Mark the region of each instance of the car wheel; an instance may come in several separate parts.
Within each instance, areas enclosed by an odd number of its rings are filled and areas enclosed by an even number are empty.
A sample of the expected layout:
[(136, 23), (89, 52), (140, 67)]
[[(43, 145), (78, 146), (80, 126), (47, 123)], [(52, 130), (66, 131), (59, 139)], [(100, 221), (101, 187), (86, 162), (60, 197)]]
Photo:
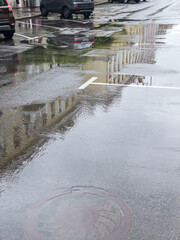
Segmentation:
[(141, 1), (139, 0), (135, 0), (136, 3), (139, 3)]
[(66, 7), (64, 7), (63, 10), (62, 14), (65, 19), (69, 19), (70, 18), (72, 14), (70, 10)]
[(43, 17), (47, 17), (48, 13), (48, 12), (44, 6), (43, 6), (40, 8), (41, 14)]
[(113, 3), (113, 0), (108, 0), (109, 3)]
[(4, 32), (3, 34), (6, 40), (7, 38), (8, 40), (13, 38), (14, 32), (9, 32), (11, 31), (7, 32)]
[(85, 19), (88, 19), (89, 18), (91, 14), (89, 13), (85, 13), (83, 14)]
[(124, 3), (124, 0), (118, 0), (119, 3)]

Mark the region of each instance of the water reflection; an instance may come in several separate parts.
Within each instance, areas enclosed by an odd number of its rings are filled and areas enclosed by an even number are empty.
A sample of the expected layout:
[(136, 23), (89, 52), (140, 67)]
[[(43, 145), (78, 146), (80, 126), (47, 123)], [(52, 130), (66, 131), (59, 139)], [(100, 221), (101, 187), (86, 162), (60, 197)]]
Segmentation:
[[(21, 46), (21, 49), (25, 49), (27, 51), (20, 53), (23, 50), (20, 51), (13, 41), (9, 41), (8, 44), (10, 45), (7, 50), (7, 43), (6, 43), (2, 42), (0, 51), (2, 60), (0, 63), (0, 87), (2, 87), (9, 84), (16, 83), (30, 79), (34, 76), (43, 72), (46, 72), (53, 68), (59, 67), (61, 64), (74, 63), (78, 64), (86, 61), (85, 58), (80, 57), (83, 52), (75, 50), (83, 50), (87, 51), (91, 46), (94, 42), (94, 35), (89, 33), (89, 29), (93, 29), (93, 23), (91, 22), (86, 24), (77, 22), (69, 23), (66, 21), (57, 21), (53, 20), (48, 22), (48, 26), (42, 29), (42, 24), (46, 26), (47, 21), (40, 18), (35, 19), (29, 19), (23, 22), (17, 22), (17, 32), (24, 32), (22, 33), (28, 37), (19, 41), (26, 44)], [(29, 52), (27, 47), (30, 45), (34, 45), (37, 47), (34, 49), (30, 48)], [(63, 29), (67, 27), (73, 27), (73, 29), (69, 28), (69, 31)], [(53, 28), (56, 30), (52, 33)]]
[(0, 62), (0, 87), (2, 87), (9, 84), (18, 83), (22, 81), (28, 80), (32, 81), (33, 77), (38, 75), (44, 72), (48, 72), (51, 69), (58, 67), (62, 64), (67, 64), (71, 63), (76, 64), (80, 64), (88, 59), (81, 57), (80, 58), (81, 52), (73, 52), (67, 49), (58, 50), (54, 48), (49, 48), (45, 49), (39, 48), (35, 48), (35, 49), (21, 53), (13, 55), (11, 53), (11, 57), (9, 57)]
[[(124, 69), (128, 67), (128, 65), (132, 67), (138, 64), (145, 64), (154, 65), (155, 63), (156, 51), (159, 44), (158, 40), (160, 36), (165, 34), (168, 29), (172, 28), (172, 25), (146, 24), (142, 25), (133, 25), (135, 26), (126, 27), (125, 30), (119, 33), (115, 33), (108, 43), (111, 51), (108, 51), (103, 60), (99, 58), (98, 54), (94, 51), (90, 52), (85, 55), (93, 58), (92, 64), (96, 70), (96, 66), (104, 70), (104, 77), (97, 81), (106, 83), (117, 84), (132, 84), (143, 82), (147, 85), (152, 85), (152, 79), (151, 75), (145, 76), (143, 73), (143, 69), (141, 74), (132, 74), (133, 70), (131, 70), (131, 74), (126, 73)], [(98, 46), (95, 38), (95, 45), (93, 46)], [(145, 80), (139, 80), (143, 78)], [(102, 42), (102, 40), (99, 41)]]
[[(105, 81), (112, 83), (125, 83), (129, 81), (128, 77), (128, 80), (126, 75), (120, 73), (122, 68), (126, 65), (131, 64), (143, 63), (147, 63), (151, 64), (155, 62), (155, 54), (156, 44), (155, 37), (157, 33), (157, 31), (161, 30), (158, 24), (148, 24), (144, 25), (139, 25), (135, 27), (131, 27), (127, 29), (127, 33), (131, 35), (132, 37), (134, 34), (136, 43), (132, 48), (128, 49), (123, 49), (118, 51), (114, 54), (108, 57), (107, 66), (107, 80)], [(130, 76), (131, 80), (133, 76)]]
[(9, 56), (7, 60), (6, 58), (5, 60), (0, 62), (0, 87), (5, 86), (9, 84), (11, 84), (15, 82), (16, 75), (18, 71), (18, 65), (19, 63), (18, 54), (14, 54), (14, 55)]
[[(107, 66), (103, 66), (103, 73), (107, 72), (106, 81), (117, 82), (121, 82), (121, 76), (117, 75), (126, 64), (147, 63), (154, 64), (155, 58), (155, 53), (160, 36), (165, 34), (168, 29), (172, 28), (172, 25), (146, 24), (142, 25), (142, 24), (126, 27), (122, 32), (114, 34), (109, 41), (107, 37), (100, 38), (93, 35), (89, 30), (94, 28), (92, 21), (86, 28), (82, 29), (79, 34), (72, 31), (72, 29), (59, 31), (52, 33), (46, 37), (40, 37), (25, 41), (40, 47), (32, 50), (21, 53), (11, 54), (8, 59), (4, 59), (0, 64), (0, 87), (5, 85), (30, 79), (38, 74), (49, 71), (50, 69), (58, 67), (62, 64), (66, 64), (70, 63), (77, 64), (81, 64), (83, 69), (89, 68), (89, 63), (92, 64), (91, 69), (99, 71), (99, 65), (92, 63), (91, 58), (87, 64), (87, 57), (82, 57), (82, 54), (86, 53), (90, 47), (95, 49), (104, 48), (107, 44), (110, 48), (110, 52), (106, 59)], [(19, 28), (25, 30), (29, 31), (31, 28), (38, 33), (41, 31), (39, 23), (43, 21), (43, 25), (48, 20), (38, 19), (31, 20), (31, 19), (22, 23), (18, 23)], [(70, 24), (66, 22), (55, 23), (53, 19), (49, 25), (55, 26), (62, 23), (65, 24)], [(113, 54), (111, 50), (115, 50)], [(103, 61), (99, 61), (101, 65)], [(47, 34), (48, 30), (45, 31)]]
[(42, 30), (42, 19), (40, 18), (35, 18), (33, 19), (28, 19), (22, 22), (21, 20), (21, 22), (17, 22), (17, 32), (18, 32), (29, 30), (25, 33), (29, 36), (33, 36), (31, 35), (39, 32)]
[(59, 34), (57, 33), (47, 38), (47, 43), (54, 46), (61, 47), (67, 47), (80, 50), (81, 49), (86, 49), (90, 48), (90, 47), (94, 42), (94, 35), (90, 35), (86, 33), (82, 33), (72, 34), (69, 33), (65, 34)]
[[(165, 31), (171, 27), (170, 25), (147, 24), (145, 25), (138, 25), (127, 27), (125, 32), (113, 36), (112, 41), (107, 43), (108, 52), (103, 45), (103, 58), (98, 47), (96, 50), (97, 45), (88, 52), (90, 58), (84, 57), (77, 57), (77, 54), (73, 55), (74, 51), (59, 50), (52, 48), (43, 49), (39, 48), (33, 50), (16, 56), (17, 58), (17, 65), (12, 69), (12, 73), (16, 72), (15, 81), (22, 79), (23, 73), (27, 76), (49, 70), (50, 68), (57, 67), (61, 64), (71, 62), (76, 64), (81, 62), (81, 67), (84, 71), (93, 70), (100, 74), (100, 78), (97, 80), (103, 83), (119, 83), (145, 85), (152, 85), (152, 80), (151, 76), (121, 73), (122, 69), (127, 65), (142, 63), (155, 64), (156, 36), (163, 35)], [(120, 99), (123, 90), (112, 90), (106, 86), (100, 88), (88, 87), (88, 95), (80, 103), (80, 96), (77, 92), (66, 98), (59, 98), (53, 101), (47, 103), (22, 106), (15, 108), (5, 109), (0, 111), (0, 168), (10, 163), (12, 159), (22, 153), (29, 147), (33, 147), (39, 140), (43, 138), (41, 134), (45, 130), (59, 123), (66, 114), (74, 111), (74, 109), (87, 107), (89, 114), (93, 114), (96, 105), (102, 105), (105, 111), (111, 106), (116, 99)], [(53, 44), (59, 44), (59, 39), (54, 36), (48, 41), (54, 41)], [(62, 125), (56, 130), (62, 132), (68, 129)], [(70, 118), (69, 126), (73, 126), (74, 122)], [(71, 36), (67, 35), (71, 42)], [(131, 41), (124, 40), (131, 38)], [(90, 55), (95, 52), (97, 55)], [(132, 46), (132, 42), (137, 43)], [(82, 56), (80, 52), (78, 56)]]
[(49, 128), (60, 121), (64, 116), (74, 110), (75, 106), (79, 103), (78, 95), (74, 93), (70, 96), (66, 98), (59, 98), (51, 102), (44, 104), (39, 104), (27, 105), (16, 108), (10, 109), (1, 110), (0, 121), (0, 167), (1, 169), (5, 166), (10, 163), (13, 158), (21, 153), (29, 147), (31, 147), (39, 141), (42, 137), (40, 134), (47, 128)]

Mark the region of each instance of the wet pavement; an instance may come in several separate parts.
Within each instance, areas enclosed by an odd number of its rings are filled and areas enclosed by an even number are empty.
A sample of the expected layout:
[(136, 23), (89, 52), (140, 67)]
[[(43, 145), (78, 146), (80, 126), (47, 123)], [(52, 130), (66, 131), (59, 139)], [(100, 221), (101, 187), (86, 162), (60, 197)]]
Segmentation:
[[(55, 192), (39, 202), (34, 204), (33, 208), (28, 209), (26, 217), (24, 221), (24, 226), (25, 232), (29, 239), (35, 240), (36, 239), (76, 239), (118, 239), (123, 239), (123, 236), (128, 232), (131, 225), (131, 218), (132, 220), (131, 212), (127, 206), (123, 202), (116, 198), (114, 198), (108, 193), (99, 189), (91, 188), (78, 187), (70, 189), (63, 189)], [(68, 232), (68, 236), (66, 236), (65, 232)]]
[(13, 13), (15, 17), (16, 20), (21, 20), (28, 19), (36, 17), (41, 16), (41, 13), (39, 7), (35, 8), (15, 8), (13, 9)]
[(60, 20), (59, 16), (51, 15), (46, 19), (40, 18), (17, 21), (16, 25), (17, 29), (14, 39), (9, 41), (0, 40), (0, 211), (0, 239), (27, 240), (83, 239), (140, 240), (180, 240), (180, 160), (179, 156), (180, 124), (180, 90), (179, 53), (180, 21), (177, 11), (180, 7), (178, 0), (169, 5), (167, 0), (142, 2), (138, 4), (106, 4), (96, 8), (93, 18), (86, 20), (79, 16), (68, 21)]

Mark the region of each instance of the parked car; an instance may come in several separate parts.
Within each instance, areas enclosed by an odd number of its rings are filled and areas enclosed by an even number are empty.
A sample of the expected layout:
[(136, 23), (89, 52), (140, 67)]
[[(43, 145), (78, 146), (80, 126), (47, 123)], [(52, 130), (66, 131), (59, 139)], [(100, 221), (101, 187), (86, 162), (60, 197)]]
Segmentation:
[(47, 17), (47, 16), (49, 12), (54, 13), (60, 13), (66, 19), (71, 18), (72, 14), (83, 14), (85, 18), (89, 18), (94, 9), (94, 0), (50, 0), (41, 0), (40, 7), (41, 12), (42, 16)]
[[(118, 0), (119, 3), (128, 3), (132, 0)], [(112, 3), (116, 0), (108, 0), (109, 3)], [(137, 3), (139, 3), (141, 1), (139, 0), (133, 0)], [(145, 2), (147, 0), (142, 0)]]
[(0, 0), (0, 34), (3, 34), (6, 39), (11, 39), (13, 37), (15, 30), (15, 17), (14, 19), (12, 7), (8, 4), (7, 0)]

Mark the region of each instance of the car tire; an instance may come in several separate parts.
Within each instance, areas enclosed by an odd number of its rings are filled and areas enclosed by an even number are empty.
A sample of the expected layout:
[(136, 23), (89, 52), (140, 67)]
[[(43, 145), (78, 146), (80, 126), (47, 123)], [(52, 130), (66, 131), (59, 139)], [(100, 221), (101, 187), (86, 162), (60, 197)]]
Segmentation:
[(83, 14), (85, 19), (89, 19), (89, 18), (91, 14), (89, 13), (85, 13)]
[(41, 11), (41, 15), (44, 17), (47, 17), (48, 16), (48, 12), (44, 6), (41, 6), (40, 11)]
[(63, 14), (64, 19), (68, 19), (71, 18), (72, 14), (68, 7), (64, 7), (62, 11), (62, 16)]
[(108, 0), (109, 3), (113, 3), (113, 0)]
[(136, 3), (139, 3), (141, 1), (139, 0), (135, 0)]
[(3, 34), (5, 38), (5, 39), (9, 40), (13, 38), (14, 32), (10, 31), (8, 32), (4, 32)]

